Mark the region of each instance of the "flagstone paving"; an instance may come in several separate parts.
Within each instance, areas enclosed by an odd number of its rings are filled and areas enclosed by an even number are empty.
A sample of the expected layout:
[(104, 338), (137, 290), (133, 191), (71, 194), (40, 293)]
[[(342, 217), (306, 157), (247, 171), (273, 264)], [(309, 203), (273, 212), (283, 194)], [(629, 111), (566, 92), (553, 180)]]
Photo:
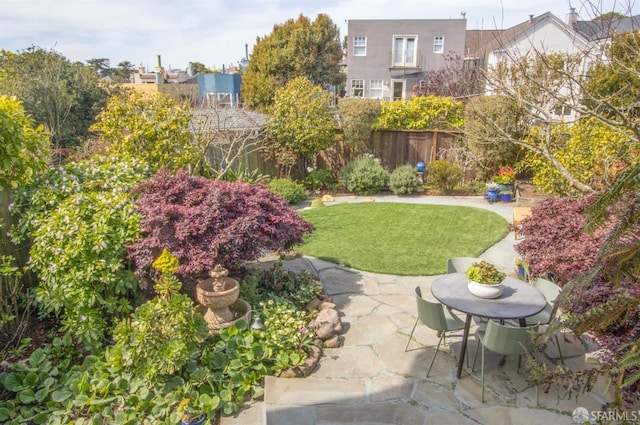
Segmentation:
[[(455, 334), (447, 338), (447, 345), (441, 347), (429, 377), (424, 376), (438, 340), (435, 332), (419, 324), (407, 352), (403, 351), (416, 318), (414, 287), (420, 286), (424, 297), (430, 297), (430, 286), (437, 277), (402, 277), (361, 272), (316, 259), (304, 257), (284, 262), (285, 266), (293, 270), (307, 269), (316, 274), (340, 311), (345, 329), (341, 337), (341, 347), (334, 349), (325, 349), (317, 370), (309, 377), (299, 379), (266, 377), (264, 401), (252, 403), (236, 417), (223, 417), (220, 425), (333, 425), (356, 424), (364, 425), (467, 424), (526, 425), (545, 424), (574, 424), (571, 414), (578, 406), (593, 411), (601, 410), (606, 397), (601, 388), (576, 399), (559, 399), (559, 386), (552, 386), (548, 393), (539, 390), (540, 405), (536, 406), (535, 390), (527, 382), (525, 377), (516, 373), (517, 357), (506, 358), (486, 352), (485, 403), (480, 402), (479, 357), (475, 371), (466, 370), (459, 380), (455, 376), (460, 337)], [(480, 256), (513, 274), (514, 238), (511, 232), (505, 239)], [(569, 367), (584, 367), (585, 348), (581, 341), (566, 335), (561, 341), (563, 354)], [(447, 203), (474, 206), (493, 210), (510, 220), (511, 204), (489, 204), (479, 198), (449, 198)], [(550, 345), (543, 360), (552, 368), (559, 362), (556, 348)], [(476, 346), (472, 328), (467, 352), (472, 362)], [(375, 200), (393, 202), (392, 197)]]

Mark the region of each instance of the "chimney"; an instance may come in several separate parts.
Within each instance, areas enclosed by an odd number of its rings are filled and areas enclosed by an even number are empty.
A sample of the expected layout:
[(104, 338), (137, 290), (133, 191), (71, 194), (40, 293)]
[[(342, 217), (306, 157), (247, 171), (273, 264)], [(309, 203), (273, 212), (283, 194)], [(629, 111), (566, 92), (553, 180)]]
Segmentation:
[(530, 14), (529, 17), (529, 23), (533, 23), (534, 19), (534, 15), (532, 14)]
[(576, 12), (574, 7), (570, 7), (570, 11), (566, 16), (566, 24), (575, 29), (577, 25), (578, 15)]

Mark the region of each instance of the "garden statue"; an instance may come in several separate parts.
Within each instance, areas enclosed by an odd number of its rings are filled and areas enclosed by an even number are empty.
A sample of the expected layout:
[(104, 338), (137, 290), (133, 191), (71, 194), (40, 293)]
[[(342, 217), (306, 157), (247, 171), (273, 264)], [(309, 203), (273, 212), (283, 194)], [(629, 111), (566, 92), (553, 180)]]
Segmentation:
[(229, 327), (240, 319), (244, 319), (246, 322), (250, 322), (251, 309), (248, 303), (243, 300), (238, 298), (239, 294), (239, 284), (237, 280), (232, 278), (227, 277), (228, 271), (218, 263), (210, 273), (210, 277), (204, 280), (199, 281), (196, 287), (196, 295), (198, 302), (203, 305), (196, 308), (202, 314), (208, 325), (210, 334), (217, 334), (221, 329)]

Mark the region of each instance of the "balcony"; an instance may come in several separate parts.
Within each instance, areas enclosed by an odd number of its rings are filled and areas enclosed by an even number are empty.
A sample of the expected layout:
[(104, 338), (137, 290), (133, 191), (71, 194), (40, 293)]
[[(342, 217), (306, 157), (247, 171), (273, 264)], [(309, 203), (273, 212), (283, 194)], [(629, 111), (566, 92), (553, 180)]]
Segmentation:
[(389, 53), (389, 70), (409, 70), (418, 71), (423, 69), (423, 57), (421, 52), (414, 50), (407, 51), (405, 50), (394, 50)]

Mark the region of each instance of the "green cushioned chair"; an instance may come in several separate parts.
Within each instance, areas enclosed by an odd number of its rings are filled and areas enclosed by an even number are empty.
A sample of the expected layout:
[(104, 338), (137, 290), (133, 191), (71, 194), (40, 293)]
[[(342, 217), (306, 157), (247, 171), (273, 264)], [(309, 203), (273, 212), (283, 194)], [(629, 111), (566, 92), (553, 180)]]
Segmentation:
[(422, 322), (426, 326), (439, 332), (440, 337), (437, 346), (427, 372), (428, 377), (441, 344), (445, 338), (446, 333), (464, 329), (464, 321), (459, 318), (447, 309), (443, 308), (442, 304), (425, 300), (422, 296), (420, 287), (415, 287), (415, 295), (417, 304), (418, 316), (412, 330), (405, 348), (405, 353), (407, 351), (418, 322)]
[[(481, 378), (482, 394), (481, 399), (484, 404), (484, 392), (485, 351), (489, 350), (496, 353), (504, 355), (518, 355), (518, 374), (520, 368), (521, 358), (525, 353), (533, 351), (533, 345), (530, 334), (531, 330), (538, 332), (538, 325), (527, 327), (515, 327), (507, 325), (502, 325), (497, 322), (491, 320), (487, 322), (485, 330), (477, 330), (476, 335), (479, 343), (476, 347), (472, 369), (474, 371), (478, 348), (482, 345), (481, 366)], [(537, 386), (536, 387), (536, 400), (538, 399)]]

